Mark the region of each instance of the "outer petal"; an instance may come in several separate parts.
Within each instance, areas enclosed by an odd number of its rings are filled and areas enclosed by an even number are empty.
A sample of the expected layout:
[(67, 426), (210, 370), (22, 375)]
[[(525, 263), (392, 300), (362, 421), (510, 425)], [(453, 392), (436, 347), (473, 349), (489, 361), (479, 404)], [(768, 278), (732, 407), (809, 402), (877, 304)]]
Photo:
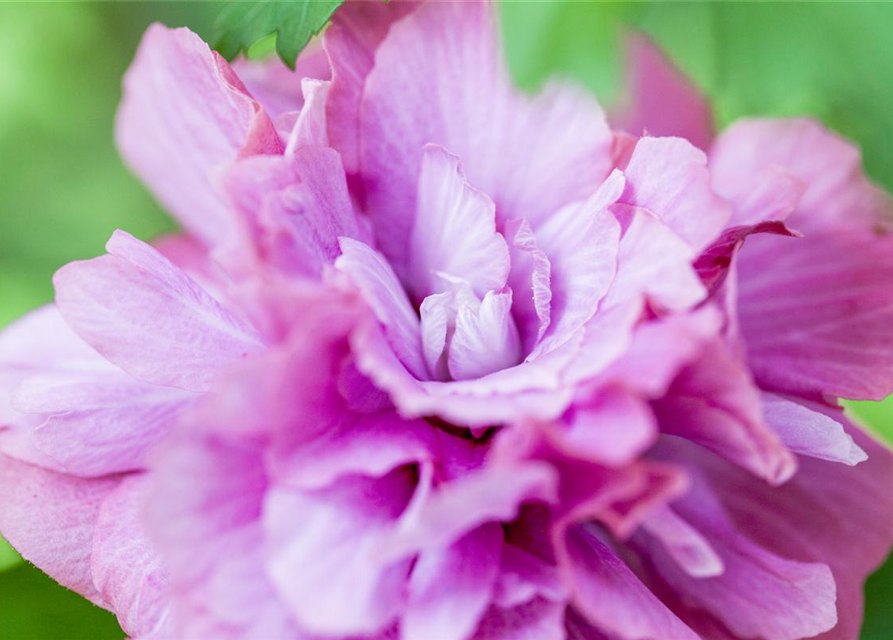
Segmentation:
[(775, 554), (751, 540), (728, 519), (704, 485), (674, 505), (683, 518), (703, 534), (722, 560), (724, 570), (720, 576), (696, 578), (681, 571), (678, 564), (655, 548), (651, 556), (661, 574), (686, 603), (695, 608), (705, 609), (718, 618), (738, 636), (746, 638), (757, 637), (790, 640), (812, 637), (833, 627), (837, 621), (835, 608), (836, 590), (831, 570), (825, 564), (799, 562)]
[(402, 640), (464, 640), (472, 635), (491, 600), (498, 572), (503, 533), (498, 523), (489, 523), (471, 532), (445, 549), (435, 549), (423, 552), (414, 567), (408, 586), (409, 593), (407, 609), (401, 620), (400, 631)]
[(332, 263), (340, 253), (338, 238), (342, 236), (359, 239), (369, 239), (361, 231), (351, 203), (343, 168), (338, 154), (331, 149), (310, 146), (297, 149), (292, 155), (248, 158), (237, 162), (224, 178), (224, 187), (239, 216), (240, 235), (231, 238), (223, 251), (219, 252), (220, 260), (230, 273), (238, 278), (250, 277), (263, 267), (272, 267), (289, 276), (319, 277), (324, 266)]
[(503, 237), (496, 231), (495, 206), (489, 198), (469, 185), (457, 158), (438, 145), (425, 146), (419, 179), (418, 202), (411, 239), (410, 277), (415, 294), (419, 300), (430, 294), (441, 292), (439, 272), (468, 281), (478, 298), (483, 298), (488, 291), (500, 289), (505, 286), (509, 271), (509, 250)]
[(416, 202), (416, 181), (425, 143), (441, 144), (463, 159), (470, 183), (494, 198), (498, 222), (524, 216), (534, 228), (563, 205), (589, 197), (609, 170), (611, 137), (599, 107), (581, 91), (553, 86), (533, 100), (516, 93), (504, 64), (494, 18), (494, 8), (487, 3), (427, 2), (394, 25), (375, 53), (375, 65), (367, 79), (362, 105), (360, 155), (369, 211), (376, 224), (382, 251), (391, 258), (402, 256), (410, 231), (410, 216)]
[(684, 138), (699, 148), (706, 150), (713, 136), (713, 116), (706, 98), (692, 82), (666, 56), (649, 38), (641, 34), (632, 33), (626, 37), (626, 68), (628, 80), (625, 99), (612, 119), (615, 125), (635, 135), (676, 136)]
[(720, 341), (715, 341), (705, 351), (699, 360), (686, 367), (672, 384), (666, 396), (654, 402), (654, 409), (663, 431), (689, 439), (741, 465), (774, 484), (779, 484), (789, 479), (796, 469), (796, 460), (764, 421), (759, 393), (745, 369)]
[(107, 358), (138, 378), (154, 383), (198, 391), (206, 391), (220, 369), (260, 349), (262, 345), (255, 332), (223, 307), (186, 275), (155, 250), (125, 233), (117, 231), (106, 246), (110, 255), (83, 262), (70, 264), (58, 271), (54, 279), (57, 291), (57, 304), (66, 320), (89, 343)]
[[(27, 377), (59, 371), (114, 371), (114, 367), (108, 363), (71, 330), (54, 305), (47, 305), (28, 314), (3, 329), (0, 333), (0, 426), (14, 426), (25, 420), (24, 416), (13, 408), (11, 395), (15, 388)], [(29, 426), (37, 426), (38, 422)]]
[(603, 542), (581, 527), (574, 527), (568, 531), (566, 543), (558, 548), (566, 579), (572, 586), (574, 604), (595, 626), (623, 638), (633, 640), (649, 640), (654, 637), (663, 640), (698, 640), (698, 636), (668, 609)]
[(47, 573), (62, 585), (79, 593), (97, 604), (104, 605), (102, 597), (94, 585), (90, 566), (94, 532), (101, 505), (120, 482), (118, 477), (91, 480), (72, 477), (44, 470), (0, 454), (0, 530), (7, 541), (25, 558)]
[(619, 202), (649, 209), (690, 245), (695, 252), (699, 252), (714, 240), (730, 220), (732, 213), (731, 207), (712, 191), (705, 154), (680, 138), (646, 138), (638, 141), (624, 172), (627, 180), (626, 189)]
[(893, 212), (891, 198), (866, 178), (862, 170), (860, 153), (856, 147), (813, 121), (802, 119), (778, 120), (752, 120), (744, 119), (729, 128), (718, 137), (710, 153), (711, 172), (714, 186), (723, 196), (738, 201), (759, 190), (768, 168), (781, 169), (801, 182), (805, 187), (798, 206), (789, 219), (792, 226), (808, 234), (813, 231), (857, 228), (870, 229)]
[(213, 172), (241, 154), (282, 152), (283, 146), (271, 121), (241, 83), (227, 63), (197, 36), (186, 29), (171, 30), (157, 24), (147, 29), (134, 62), (125, 78), (124, 99), (119, 111), (116, 130), (117, 141), (127, 162), (148, 184), (165, 207), (191, 232), (210, 245), (223, 239), (228, 230), (225, 206), (214, 184)]
[(270, 540), (270, 552), (267, 570), (281, 597), (303, 628), (322, 635), (343, 635), (372, 634), (386, 627), (399, 612), (403, 602), (403, 587), (411, 566), (411, 558), (403, 558), (391, 563), (384, 562), (376, 552), (386, 535), (409, 502), (415, 486), (411, 474), (398, 470), (382, 478), (344, 477), (328, 488), (313, 492), (301, 492), (275, 488), (269, 492), (265, 501), (264, 525)]
[(704, 481), (716, 495), (740, 532), (773, 554), (804, 563), (824, 563), (831, 567), (837, 587), (837, 627), (819, 638), (826, 640), (856, 640), (862, 617), (862, 589), (865, 578), (887, 557), (893, 537), (893, 508), (889, 487), (893, 479), (893, 458), (889, 450), (850, 424), (846, 424), (847, 431), (868, 455), (868, 460), (854, 467), (810, 458), (801, 458), (798, 473), (782, 487), (773, 487), (711, 455), (691, 448), (674, 454), (674, 459), (684, 459), (705, 475)]
[(144, 468), (147, 454), (169, 432), (178, 414), (195, 398), (193, 393), (147, 384), (117, 370), (95, 372), (90, 370), (81, 372), (52, 373), (28, 378), (14, 391), (14, 404), (21, 412), (46, 415), (45, 421), (33, 431), (32, 440), (35, 446), (54, 461), (52, 468), (81, 476), (98, 476)]
[(753, 236), (739, 254), (738, 303), (739, 324), (746, 344), (749, 363), (759, 384), (766, 389), (812, 397), (823, 393), (855, 399), (883, 399), (893, 388), (893, 236), (880, 237), (869, 231), (842, 231), (838, 233), (822, 233), (796, 239), (773, 236)]
[(148, 539), (141, 517), (148, 479), (144, 474), (126, 477), (103, 503), (100, 510), (93, 542), (92, 572), (96, 588), (118, 617), (123, 629), (131, 636), (140, 637), (168, 633), (172, 630), (170, 604), (168, 600), (168, 576), (162, 559)]
[(763, 392), (761, 396), (765, 420), (778, 434), (781, 440), (789, 450), (805, 456), (852, 465), (858, 464), (867, 460), (867, 455), (845, 430), (840, 421), (843, 420), (842, 411), (836, 419), (828, 415), (827, 408), (825, 413), (810, 408), (804, 400), (799, 402), (775, 394)]

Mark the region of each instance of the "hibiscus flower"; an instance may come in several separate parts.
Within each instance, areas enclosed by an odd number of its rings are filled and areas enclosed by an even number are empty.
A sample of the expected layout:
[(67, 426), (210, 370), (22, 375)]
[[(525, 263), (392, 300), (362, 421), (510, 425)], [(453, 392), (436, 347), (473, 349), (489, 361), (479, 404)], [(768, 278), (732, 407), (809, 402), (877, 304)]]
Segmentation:
[(66, 586), (114, 612), (134, 638), (492, 640), (587, 638), (595, 640), (793, 640), (812, 637), (855, 640), (861, 622), (861, 583), (885, 556), (893, 539), (893, 457), (842, 414), (839, 398), (880, 399), (893, 390), (893, 259), (889, 197), (865, 178), (857, 149), (812, 121), (748, 119), (715, 136), (707, 102), (645, 39), (631, 38), (628, 97), (609, 123), (596, 101), (579, 87), (557, 81), (530, 97), (513, 88), (501, 51), (494, 6), (485, 2), (355, 3), (340, 8), (318, 46), (304, 52), (293, 73), (273, 61), (228, 64), (188, 30), (151, 26), (126, 77), (116, 136), (125, 159), (186, 231), (150, 246), (119, 230), (108, 243), (108, 255), (64, 267), (55, 275), (56, 301), (0, 333), (0, 530), (23, 555)]

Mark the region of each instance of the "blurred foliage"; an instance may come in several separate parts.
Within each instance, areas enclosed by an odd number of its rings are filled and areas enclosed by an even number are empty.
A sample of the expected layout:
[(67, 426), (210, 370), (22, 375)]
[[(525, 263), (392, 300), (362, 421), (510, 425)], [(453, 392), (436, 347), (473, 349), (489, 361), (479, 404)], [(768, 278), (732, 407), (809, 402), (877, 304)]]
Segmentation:
[[(189, 26), (207, 39), (213, 35), (213, 22), (228, 4), (213, 2), (0, 3), (0, 208), (0, 326), (52, 298), (51, 274), (65, 262), (97, 255), (114, 229), (120, 227), (146, 240), (173, 225), (121, 163), (113, 145), (113, 117), (120, 94), (120, 81), (145, 27), (153, 21)], [(870, 175), (893, 189), (893, 63), (893, 3), (784, 3), (504, 2), (503, 23), (509, 60), (516, 78), (525, 88), (534, 88), (553, 72), (585, 82), (608, 103), (619, 94), (622, 30), (636, 27), (650, 33), (713, 99), (720, 125), (742, 115), (813, 115), (861, 143)], [(56, 585), (28, 564), (0, 573), (0, 640), (120, 640), (123, 635), (111, 616)], [(868, 582), (867, 617), (862, 640), (889, 640), (893, 623), (893, 563), (889, 563)], [(852, 408), (867, 423), (893, 441), (893, 403), (856, 403)], [(0, 570), (18, 560), (0, 540)], [(272, 49), (270, 39), (258, 47)]]
[(0, 572), (16, 566), (22, 561), (13, 548), (7, 543), (4, 540), (0, 539)]

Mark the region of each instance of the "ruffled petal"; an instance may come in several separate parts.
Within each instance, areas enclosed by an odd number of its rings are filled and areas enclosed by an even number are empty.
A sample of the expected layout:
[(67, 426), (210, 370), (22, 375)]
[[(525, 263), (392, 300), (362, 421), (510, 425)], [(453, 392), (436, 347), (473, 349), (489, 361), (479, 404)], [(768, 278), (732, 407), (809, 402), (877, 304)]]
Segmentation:
[(870, 229), (893, 214), (893, 202), (887, 194), (868, 180), (863, 172), (860, 153), (856, 147), (811, 119), (743, 119), (726, 129), (716, 140), (710, 152), (710, 162), (713, 185), (719, 193), (733, 201), (739, 201), (760, 190), (770, 168), (783, 171), (802, 183), (802, 195), (795, 210), (788, 219), (793, 227), (807, 234), (814, 231), (845, 229)]
[(653, 138), (645, 137), (638, 141), (624, 173), (626, 177), (626, 189), (620, 200), (621, 203), (648, 209), (690, 245), (695, 252), (699, 252), (718, 237), (731, 218), (732, 208), (712, 190), (706, 155), (681, 138)]
[(691, 248), (665, 224), (647, 210), (619, 205), (615, 209), (626, 226), (619, 247), (617, 272), (608, 295), (604, 302), (605, 306), (623, 303), (644, 294), (652, 306), (659, 310), (679, 311), (692, 308), (705, 297), (706, 292), (691, 264), (695, 256)]
[(624, 183), (622, 175), (615, 171), (589, 199), (582, 203), (575, 203), (562, 208), (535, 230), (538, 245), (549, 258), (551, 265), (550, 287), (551, 291), (551, 320), (549, 328), (528, 359), (533, 360), (563, 345), (587, 322), (595, 315), (600, 301), (608, 291), (616, 272), (620, 225), (608, 209), (621, 195)]
[(211, 246), (224, 239), (229, 229), (225, 205), (215, 184), (214, 172), (242, 155), (262, 153), (281, 153), (283, 145), (270, 119), (241, 83), (227, 63), (195, 34), (186, 29), (169, 29), (157, 24), (149, 28), (143, 38), (134, 62), (124, 79), (124, 97), (117, 117), (116, 138), (125, 160), (149, 186), (165, 207), (191, 232)]
[(706, 610), (715, 616), (737, 636), (745, 638), (757, 637), (793, 640), (814, 636), (833, 627), (837, 623), (835, 582), (830, 568), (822, 562), (803, 562), (776, 554), (749, 538), (743, 529), (728, 518), (708, 485), (699, 482), (687, 497), (675, 503), (673, 508), (682, 518), (704, 536), (721, 560), (724, 568), (721, 575), (713, 577), (696, 577), (685, 571), (661, 549), (652, 546), (650, 555), (658, 571), (684, 602), (693, 607)]
[(316, 491), (297, 491), (275, 486), (266, 494), (263, 520), (269, 543), (269, 555), (266, 568), (280, 596), (302, 628), (321, 635), (346, 635), (373, 634), (385, 628), (401, 612), (404, 584), (411, 566), (411, 558), (403, 557), (387, 563), (377, 552), (412, 496), (415, 484), (412, 474), (404, 470), (397, 470), (381, 478), (372, 479), (359, 476), (343, 477), (327, 488)]
[(603, 542), (590, 532), (579, 526), (570, 529), (564, 542), (557, 546), (566, 581), (572, 588), (574, 605), (590, 622), (598, 628), (623, 638), (660, 638), (664, 640), (698, 640), (698, 636), (668, 608), (641, 582), (627, 565)]
[(338, 154), (331, 149), (311, 146), (297, 149), (292, 155), (248, 158), (238, 162), (226, 174), (223, 182), (226, 192), (239, 216), (240, 235), (231, 239), (218, 254), (227, 271), (235, 277), (249, 277), (262, 268), (274, 268), (289, 276), (319, 277), (324, 266), (331, 263), (341, 253), (338, 238), (342, 236), (366, 241), (368, 237), (360, 228), (351, 203), (344, 172)]
[(489, 523), (469, 533), (444, 549), (434, 549), (421, 553), (407, 585), (408, 593), (407, 608), (401, 619), (400, 634), (402, 640), (465, 640), (472, 635), (491, 600), (499, 569), (503, 535), (498, 523)]
[(494, 198), (498, 223), (513, 218), (526, 218), (534, 228), (565, 204), (589, 197), (609, 170), (611, 136), (599, 106), (581, 89), (552, 85), (536, 98), (527, 98), (514, 89), (501, 53), (493, 7), (488, 3), (423, 3), (414, 11), (394, 24), (375, 52), (375, 66), (367, 77), (361, 110), (360, 162), (369, 211), (377, 228), (382, 252), (398, 261), (396, 268), (401, 272), (406, 265), (399, 262), (411, 230), (411, 216), (416, 204), (416, 182), (425, 144), (440, 144), (462, 158), (470, 183)]
[(342, 254), (335, 262), (335, 267), (347, 276), (359, 290), (384, 328), (389, 344), (401, 362), (415, 378), (423, 380), (427, 378), (427, 369), (422, 353), (419, 317), (414, 310), (402, 285), (385, 257), (361, 242), (346, 238), (340, 238)]
[(140, 379), (151, 383), (195, 391), (207, 391), (221, 369), (262, 349), (262, 344), (255, 331), (223, 307), (184, 273), (151, 247), (118, 230), (107, 244), (108, 255), (82, 262), (72, 263), (59, 270), (54, 278), (57, 294), (57, 305), (65, 319), (80, 336), (110, 361)]
[(490, 198), (470, 186), (459, 163), (459, 159), (440, 146), (430, 145), (425, 147), (421, 163), (418, 191), (418, 204), (411, 235), (410, 282), (416, 297), (420, 300), (430, 294), (442, 292), (440, 273), (467, 281), (478, 298), (482, 299), (490, 290), (499, 290), (505, 286), (509, 271), (509, 251), (504, 239), (496, 230), (495, 207)]
[(504, 232), (509, 244), (511, 267), (508, 283), (513, 292), (512, 314), (517, 324), (522, 341), (522, 349), (524, 353), (530, 353), (535, 345), (540, 341), (551, 323), (551, 262), (543, 250), (538, 246), (535, 235), (526, 220), (508, 220)]
[[(862, 590), (865, 578), (887, 558), (893, 538), (893, 495), (889, 490), (893, 477), (893, 456), (887, 447), (877, 442), (846, 421), (844, 426), (857, 445), (867, 453), (868, 459), (855, 467), (811, 458), (800, 458), (797, 475), (780, 487), (774, 487), (710, 454), (691, 447), (681, 448), (671, 456), (704, 474), (703, 480), (718, 499), (740, 533), (772, 554), (803, 563), (819, 563), (831, 566), (837, 589), (837, 627), (819, 638), (823, 640), (854, 640), (858, 635), (863, 613)], [(823, 603), (814, 600), (812, 607), (821, 604), (825, 608), (813, 618), (801, 618), (797, 607), (787, 607), (780, 615), (742, 618), (741, 623), (752, 627), (779, 624), (791, 631), (791, 637), (801, 637), (816, 633), (819, 623), (833, 620), (834, 601), (832, 597)], [(793, 635), (792, 620), (801, 620), (800, 635)], [(827, 587), (824, 592), (814, 591), (804, 594), (808, 598), (822, 594), (830, 598)]]
[(714, 341), (695, 362), (685, 368), (674, 381), (666, 396), (654, 402), (653, 407), (663, 432), (687, 438), (741, 465), (774, 484), (784, 483), (796, 472), (796, 459), (783, 445), (774, 431), (767, 426), (763, 418), (760, 396), (747, 371), (720, 341)]
[(522, 355), (520, 338), (511, 313), (512, 303), (512, 291), (498, 292), (489, 291), (476, 310), (467, 305), (459, 308), (454, 332), (449, 347), (448, 368), (454, 380), (472, 380), (511, 367), (520, 361)]

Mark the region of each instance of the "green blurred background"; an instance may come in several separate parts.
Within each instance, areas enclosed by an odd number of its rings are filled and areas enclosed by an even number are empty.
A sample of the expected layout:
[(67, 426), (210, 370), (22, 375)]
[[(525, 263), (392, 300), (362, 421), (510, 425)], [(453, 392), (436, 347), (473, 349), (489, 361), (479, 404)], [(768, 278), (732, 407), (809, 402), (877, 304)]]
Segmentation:
[[(174, 227), (141, 185), (123, 169), (112, 142), (112, 123), (120, 92), (120, 79), (130, 61), (142, 31), (153, 21), (188, 26), (207, 38), (221, 2), (174, 2), (18, 3), (0, 2), (0, 326), (52, 298), (51, 275), (62, 263), (99, 254), (114, 228), (123, 228), (145, 240)], [(609, 104), (617, 95), (622, 66), (618, 45), (626, 29), (635, 28), (649, 32), (714, 101), (720, 125), (743, 115), (813, 115), (861, 144), (869, 174), (893, 190), (893, 3), (786, 3), (504, 2), (502, 19), (510, 65), (520, 85), (532, 90), (553, 72), (581, 80)], [(0, 640), (104, 640), (124, 637), (111, 616), (62, 588), (23, 562), (0, 541)], [(867, 584), (867, 616), (862, 640), (893, 639), (893, 562), (889, 562)], [(854, 405), (852, 409), (882, 436), (893, 442), (893, 402)]]

